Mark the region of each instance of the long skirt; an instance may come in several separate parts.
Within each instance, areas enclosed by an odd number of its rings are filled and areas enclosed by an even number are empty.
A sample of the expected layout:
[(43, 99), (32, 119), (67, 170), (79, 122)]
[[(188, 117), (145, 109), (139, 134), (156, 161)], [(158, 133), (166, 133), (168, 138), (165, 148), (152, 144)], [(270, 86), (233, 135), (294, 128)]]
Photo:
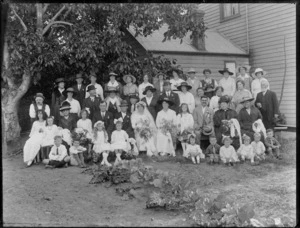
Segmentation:
[(111, 150), (122, 150), (126, 152), (131, 148), (130, 144), (125, 141), (120, 141), (118, 142), (112, 143), (111, 146)]
[(173, 144), (172, 137), (170, 133), (167, 133), (167, 135), (163, 134), (160, 130), (158, 130), (157, 137), (157, 151), (162, 153), (163, 155), (168, 154), (175, 156), (175, 152)]
[(147, 155), (149, 156), (156, 155), (157, 150), (154, 142), (154, 138), (152, 136), (147, 142), (145, 139), (141, 138), (139, 134), (135, 131), (135, 136), (137, 147), (139, 151), (147, 151)]
[(101, 143), (95, 143), (93, 147), (93, 151), (96, 153), (100, 154), (104, 151), (111, 151), (112, 149), (111, 144), (107, 143), (99, 144)]
[(28, 162), (29, 161), (34, 160), (34, 159), (38, 153), (41, 147), (41, 142), (43, 137), (43, 133), (38, 133), (33, 135), (26, 141), (26, 142), (23, 149), (23, 154), (24, 162)]

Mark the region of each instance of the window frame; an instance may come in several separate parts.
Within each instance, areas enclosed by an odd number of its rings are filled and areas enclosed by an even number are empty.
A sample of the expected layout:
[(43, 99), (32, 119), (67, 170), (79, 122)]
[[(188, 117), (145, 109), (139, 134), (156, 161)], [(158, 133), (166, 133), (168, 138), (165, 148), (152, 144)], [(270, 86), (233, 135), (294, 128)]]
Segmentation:
[(229, 68), (225, 65), (228, 63), (234, 63), (235, 64), (235, 68), (233, 72), (232, 73), (234, 74), (230, 76), (236, 78), (237, 76), (236, 72), (237, 62), (235, 61), (225, 60), (224, 63), (224, 68)]
[(241, 16), (240, 11), (240, 4), (238, 3), (237, 2), (238, 6), (238, 14), (232, 15), (233, 16), (224, 17), (224, 4), (233, 4), (231, 3), (221, 3), (219, 4), (220, 8), (220, 22), (224, 22), (237, 18)]

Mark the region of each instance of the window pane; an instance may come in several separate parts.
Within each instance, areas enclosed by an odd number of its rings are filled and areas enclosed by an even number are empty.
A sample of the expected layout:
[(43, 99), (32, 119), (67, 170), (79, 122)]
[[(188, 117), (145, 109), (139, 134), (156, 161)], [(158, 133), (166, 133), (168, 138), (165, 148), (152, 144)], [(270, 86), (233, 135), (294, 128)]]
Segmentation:
[(231, 4), (232, 6), (232, 15), (238, 14), (239, 13), (238, 10), (238, 4)]
[(223, 7), (224, 11), (224, 18), (231, 16), (231, 4), (224, 4), (224, 9)]

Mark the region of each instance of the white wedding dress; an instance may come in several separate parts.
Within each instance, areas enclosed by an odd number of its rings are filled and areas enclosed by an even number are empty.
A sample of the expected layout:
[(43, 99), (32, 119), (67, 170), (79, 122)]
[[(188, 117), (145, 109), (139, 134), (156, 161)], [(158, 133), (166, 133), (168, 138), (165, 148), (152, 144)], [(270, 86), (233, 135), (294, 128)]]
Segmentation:
[[(141, 104), (144, 108), (144, 109), (142, 113), (138, 111), (138, 109), (132, 113), (131, 118), (132, 127), (133, 127), (135, 134), (135, 138), (137, 143), (137, 147), (139, 151), (147, 151), (147, 155), (150, 156), (155, 155), (157, 154), (157, 150), (155, 146), (156, 144), (156, 139), (157, 129), (153, 118), (149, 111), (144, 102), (141, 101), (136, 104), (136, 108), (137, 107)], [(152, 132), (152, 137), (150, 137), (148, 141), (140, 137), (140, 135), (137, 131), (138, 128), (145, 127), (144, 122), (147, 121)]]

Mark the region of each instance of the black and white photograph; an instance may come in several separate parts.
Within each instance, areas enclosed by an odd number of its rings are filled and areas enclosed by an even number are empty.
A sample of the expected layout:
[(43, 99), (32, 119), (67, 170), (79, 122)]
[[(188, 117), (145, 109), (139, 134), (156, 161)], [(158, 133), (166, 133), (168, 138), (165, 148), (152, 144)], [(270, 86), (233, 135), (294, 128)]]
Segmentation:
[(296, 211), (296, 12), (296, 3), (205, 3), (134, 3), (130, 1), (121, 3), (53, 3), (5, 1), (2, 5), (1, 18), (1, 52), (2, 200), (2, 226), (7, 227), (190, 227), (295, 227), (298, 223)]

